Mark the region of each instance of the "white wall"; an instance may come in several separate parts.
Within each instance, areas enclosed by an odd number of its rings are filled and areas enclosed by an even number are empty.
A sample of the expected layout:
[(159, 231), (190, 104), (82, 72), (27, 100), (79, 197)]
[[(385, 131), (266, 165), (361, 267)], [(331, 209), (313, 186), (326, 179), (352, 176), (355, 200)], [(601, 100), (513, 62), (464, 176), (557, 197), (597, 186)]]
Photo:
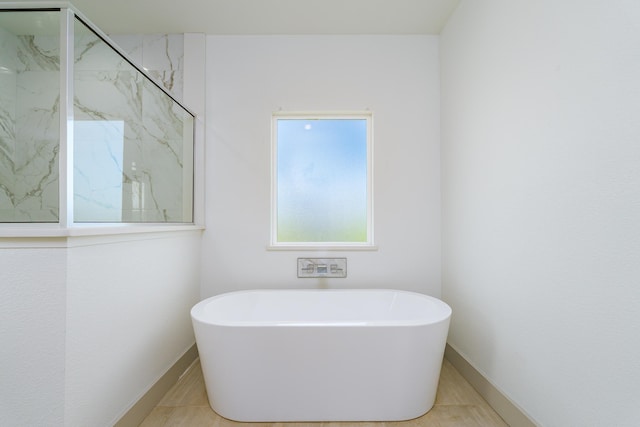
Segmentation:
[[(440, 292), (440, 208), (438, 38), (429, 36), (207, 36), (207, 228), (204, 240), (203, 297), (227, 291), (252, 288), (387, 287), (417, 291), (438, 296)], [(271, 114), (281, 108), (286, 111), (330, 111), (371, 109), (374, 115), (375, 240), (380, 250), (372, 252), (330, 252), (268, 251), (270, 218), (270, 134)], [(322, 255), (348, 257), (348, 279), (296, 279), (296, 258)]]
[[(126, 230), (105, 228), (92, 231), (117, 233), (108, 235), (51, 238), (43, 237), (2, 237), (56, 233), (56, 227), (16, 227), (5, 225), (0, 228), (0, 417), (2, 426), (111, 426), (195, 343), (189, 311), (199, 299), (199, 286), (201, 251), (201, 231), (193, 229), (167, 232), (165, 227), (156, 233), (116, 234)], [(184, 34), (184, 100), (197, 115), (196, 168), (196, 221), (202, 224), (203, 158), (204, 66), (204, 34)], [(134, 38), (121, 38), (122, 41), (139, 42)]]
[(120, 418), (195, 342), (189, 311), (199, 299), (199, 279), (201, 230), (182, 232), (64, 238), (0, 239), (0, 366), (0, 417), (3, 426), (110, 426)]
[(65, 409), (65, 426), (105, 426), (114, 424), (195, 342), (190, 317), (190, 309), (199, 299), (199, 269), (201, 231), (188, 232), (151, 234), (146, 236), (101, 238), (98, 244), (92, 242), (92, 237), (74, 241), (68, 253)]
[(0, 418), (3, 426), (63, 426), (64, 408), (64, 383), (66, 283), (66, 255), (63, 249), (40, 247), (16, 247), (15, 242), (0, 239)]
[(442, 86), (443, 249), (443, 297), (454, 308), (449, 342), (508, 396), (543, 426), (638, 426), (640, 395), (640, 206), (640, 58), (638, 51), (640, 36), (640, 3), (631, 0), (555, 1), (463, 0), (441, 36)]

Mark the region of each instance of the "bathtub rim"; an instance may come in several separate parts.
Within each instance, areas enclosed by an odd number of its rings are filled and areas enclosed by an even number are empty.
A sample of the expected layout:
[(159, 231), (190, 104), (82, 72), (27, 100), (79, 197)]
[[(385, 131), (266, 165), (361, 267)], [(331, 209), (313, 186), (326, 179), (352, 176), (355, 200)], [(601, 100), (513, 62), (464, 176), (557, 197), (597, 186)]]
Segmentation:
[[(450, 321), (452, 314), (452, 309), (447, 303), (438, 298), (418, 292), (386, 288), (355, 288), (333, 289), (252, 289), (226, 292), (203, 299), (194, 305), (190, 312), (192, 321), (205, 325), (221, 327), (254, 327), (258, 328), (265, 327), (277, 327), (281, 328), (290, 327), (321, 327), (336, 328), (359, 327), (408, 327), (431, 326)], [(427, 300), (438, 305), (441, 309), (445, 311), (444, 315), (428, 319), (395, 320), (393, 319), (360, 321), (333, 321), (329, 320), (315, 321), (288, 320), (266, 321), (240, 321), (236, 320), (230, 321), (217, 321), (205, 318), (204, 313), (205, 307), (212, 301), (226, 297), (252, 293), (302, 293), (327, 292), (344, 293), (349, 292), (360, 293), (373, 292), (383, 292), (400, 293)]]

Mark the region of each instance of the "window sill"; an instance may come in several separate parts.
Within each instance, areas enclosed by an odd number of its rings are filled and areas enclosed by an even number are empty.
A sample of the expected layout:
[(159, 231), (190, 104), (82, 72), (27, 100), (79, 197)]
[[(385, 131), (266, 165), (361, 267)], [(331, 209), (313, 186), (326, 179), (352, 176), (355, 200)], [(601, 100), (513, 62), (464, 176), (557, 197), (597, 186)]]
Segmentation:
[(267, 251), (314, 251), (318, 252), (327, 251), (377, 251), (378, 247), (374, 245), (329, 245), (325, 246), (317, 245), (267, 245)]

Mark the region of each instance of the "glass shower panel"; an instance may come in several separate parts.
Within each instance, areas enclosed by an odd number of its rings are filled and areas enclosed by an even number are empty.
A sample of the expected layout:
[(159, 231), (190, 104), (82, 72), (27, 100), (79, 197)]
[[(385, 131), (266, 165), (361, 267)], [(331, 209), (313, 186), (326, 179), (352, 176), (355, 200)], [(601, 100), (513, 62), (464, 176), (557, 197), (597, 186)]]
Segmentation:
[(193, 181), (193, 116), (176, 102), (82, 22), (75, 20), (74, 108), (74, 216), (76, 222), (166, 222), (189, 223), (193, 221), (192, 207)]
[(58, 11), (26, 11), (0, 11), (0, 222), (57, 222), (59, 218), (59, 185), (58, 160), (60, 128), (59, 110), (60, 90), (60, 43), (59, 34), (60, 16)]

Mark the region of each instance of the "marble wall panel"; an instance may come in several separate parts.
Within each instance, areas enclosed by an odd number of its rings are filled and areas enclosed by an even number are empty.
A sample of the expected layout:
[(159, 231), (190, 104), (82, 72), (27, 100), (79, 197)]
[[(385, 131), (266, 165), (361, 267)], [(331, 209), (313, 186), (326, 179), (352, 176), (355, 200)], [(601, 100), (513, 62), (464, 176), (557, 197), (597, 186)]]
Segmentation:
[(154, 34), (150, 35), (114, 35), (110, 37), (118, 46), (133, 62), (142, 67), (155, 81), (171, 92), (172, 96), (179, 101), (183, 100), (184, 58), (184, 36), (180, 34)]
[(13, 189), (15, 178), (13, 158), (15, 147), (15, 112), (17, 79), (15, 63), (17, 56), (17, 38), (12, 34), (0, 28), (0, 222), (13, 218)]
[[(79, 221), (191, 221), (183, 216), (183, 177), (184, 112), (103, 41), (78, 23), (75, 37), (74, 114), (83, 130), (78, 133), (75, 143), (84, 163), (74, 166), (76, 215)], [(58, 221), (59, 84), (59, 39), (55, 36), (16, 36), (0, 29), (0, 222), (43, 222)], [(183, 35), (121, 35), (113, 38), (123, 52), (151, 75), (155, 82), (170, 91), (175, 99), (182, 100), (183, 76)], [(120, 143), (115, 143), (113, 133), (106, 130), (111, 124), (122, 127), (120, 159), (114, 153)], [(96, 164), (105, 169), (103, 175), (96, 174)], [(119, 203), (114, 201), (114, 194), (122, 197)], [(113, 179), (116, 174), (120, 177), (117, 184)], [(88, 159), (100, 157), (94, 163)]]
[(143, 169), (148, 182), (146, 188), (148, 192), (147, 198), (157, 210), (156, 215), (160, 215), (162, 221), (174, 222), (182, 220), (183, 162), (183, 142), (182, 137), (183, 117), (173, 101), (155, 88), (151, 83), (147, 82), (144, 86), (143, 95), (143, 121), (146, 131)]
[(110, 38), (116, 44), (118, 48), (126, 54), (129, 59), (139, 66), (143, 66), (143, 40), (145, 36), (141, 35), (111, 35)]
[(59, 38), (55, 36), (27, 36), (17, 36), (18, 43), (16, 68), (18, 72), (31, 71), (44, 71), (59, 72)]
[[(101, 120), (122, 121), (124, 125), (122, 171), (122, 184), (120, 190), (122, 194), (122, 222), (168, 222), (190, 220), (182, 218), (183, 182), (183, 113), (173, 101), (127, 63), (119, 60), (104, 60), (114, 54), (107, 45), (88, 35), (76, 41), (77, 61), (75, 83), (76, 120)], [(154, 67), (158, 72), (156, 76), (165, 80), (158, 82), (170, 90), (182, 89), (183, 35), (158, 35), (154, 36), (119, 36), (114, 40), (131, 59), (142, 58), (142, 68)], [(76, 193), (76, 204), (87, 212), (97, 212), (100, 206), (113, 206), (104, 199), (100, 199), (97, 190), (89, 194)], [(86, 179), (92, 175), (80, 169), (74, 173)], [(84, 188), (98, 188), (97, 183), (83, 183)], [(76, 208), (76, 217), (89, 220), (80, 210)], [(93, 208), (88, 209), (86, 204), (94, 204)]]
[(0, 177), (5, 166), (11, 171), (11, 165), (13, 158), (13, 154), (15, 146), (15, 113), (17, 80), (15, 72), (8, 71), (4, 72), (0, 69)]
[(145, 35), (143, 39), (143, 58), (142, 65), (157, 81), (162, 82), (163, 86), (180, 102), (183, 98), (183, 84), (184, 36), (181, 34), (159, 34), (157, 35)]
[(121, 56), (120, 54), (92, 32), (82, 28), (86, 28), (82, 24), (78, 23), (75, 27), (76, 31), (75, 40), (74, 65), (75, 71), (98, 71), (123, 70), (129, 70), (133, 68), (126, 59)]
[[(109, 152), (105, 147), (88, 147), (93, 144), (114, 144), (115, 133), (108, 133), (103, 130), (111, 123), (121, 123), (122, 132), (118, 134), (121, 158), (110, 163), (112, 169), (103, 169), (104, 174), (111, 176), (115, 173), (119, 174), (120, 198), (124, 198), (123, 189), (130, 180), (128, 165), (140, 156), (143, 150), (140, 145), (144, 132), (142, 124), (142, 104), (141, 100), (142, 80), (139, 75), (131, 70), (125, 71), (76, 71), (75, 76), (75, 120), (78, 127), (84, 130), (74, 137), (78, 154), (90, 152), (94, 155), (100, 153), (104, 155)], [(81, 180), (82, 185), (75, 187), (75, 216), (78, 221), (103, 221), (116, 220), (112, 211), (113, 186), (110, 191), (99, 191), (104, 188), (103, 178), (93, 172), (97, 164), (105, 166), (104, 160), (96, 159), (96, 163), (88, 162), (79, 162), (74, 165), (74, 176)], [(126, 204), (121, 200), (120, 209), (125, 208)], [(112, 135), (107, 139), (103, 139), (101, 135)], [(94, 129), (93, 134), (87, 129)], [(123, 219), (122, 213), (118, 216)]]
[(14, 171), (16, 179), (14, 187), (14, 205), (17, 217), (29, 222), (45, 222), (58, 220), (59, 191), (58, 186), (59, 173), (58, 168), (59, 136), (59, 73), (55, 71), (25, 71), (18, 74), (16, 113), (16, 145), (14, 153)]
[(12, 61), (15, 68), (1, 74), (14, 76), (12, 78), (1, 78), (0, 89), (4, 96), (0, 109), (1, 137), (5, 141), (0, 144), (0, 170), (3, 197), (0, 197), (0, 222), (54, 222), (58, 220), (58, 161), (59, 139), (59, 39), (55, 36), (9, 36), (4, 32), (4, 43), (9, 49), (1, 53), (8, 63)]

